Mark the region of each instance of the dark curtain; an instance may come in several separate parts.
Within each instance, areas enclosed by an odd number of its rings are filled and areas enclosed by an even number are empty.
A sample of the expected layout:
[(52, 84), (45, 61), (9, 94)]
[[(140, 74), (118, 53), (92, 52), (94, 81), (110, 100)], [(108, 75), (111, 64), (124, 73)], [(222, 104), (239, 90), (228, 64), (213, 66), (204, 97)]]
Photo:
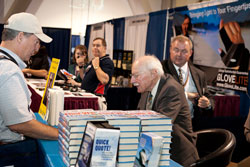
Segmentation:
[[(1, 37), (3, 29), (4, 24), (0, 24), (0, 36)], [(1, 38), (0, 38), (0, 44), (2, 40)]]
[(121, 18), (119, 19), (115, 19), (113, 20), (114, 28), (114, 37), (113, 46), (114, 44), (113, 49), (116, 50), (123, 50), (124, 48), (124, 37), (125, 31), (124, 33), (125, 29), (125, 18)]
[(165, 32), (166, 22), (166, 16), (167, 10), (162, 10), (164, 11), (154, 12), (149, 14), (150, 17), (148, 27), (147, 33), (146, 48), (146, 54), (153, 54), (161, 60), (163, 59), (164, 45)]
[(60, 59), (60, 64), (59, 69), (68, 69), (69, 61), (69, 56), (71, 47), (70, 44), (71, 46), (70, 40), (71, 42), (71, 29), (55, 28), (43, 28), (44, 33), (53, 38), (53, 41), (50, 43), (42, 43), (42, 45), (45, 45), (48, 51), (49, 56), (52, 60), (52, 58), (56, 58)]
[(88, 48), (89, 44), (90, 37), (91, 29), (91, 25), (87, 25), (85, 36), (85, 43), (84, 43), (87, 48)]

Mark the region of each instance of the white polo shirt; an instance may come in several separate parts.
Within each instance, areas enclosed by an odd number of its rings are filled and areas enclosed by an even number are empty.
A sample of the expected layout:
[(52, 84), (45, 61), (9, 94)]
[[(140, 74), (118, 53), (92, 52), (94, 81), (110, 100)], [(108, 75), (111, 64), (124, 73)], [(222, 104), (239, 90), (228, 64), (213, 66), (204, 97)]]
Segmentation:
[[(26, 81), (23, 74), (21, 70), (26, 67), (26, 64), (15, 54), (6, 48), (0, 47), (0, 49), (8, 53), (17, 61), (18, 65), (9, 60), (4, 59), (0, 60), (0, 99), (0, 141), (5, 142), (14, 142), (18, 141), (23, 140), (23, 135), (17, 133), (10, 130), (7, 126), (25, 122), (35, 119), (35, 117), (32, 111), (29, 111), (28, 107), (31, 102), (31, 94), (27, 86)], [(4, 55), (4, 54), (0, 52), (0, 55)]]

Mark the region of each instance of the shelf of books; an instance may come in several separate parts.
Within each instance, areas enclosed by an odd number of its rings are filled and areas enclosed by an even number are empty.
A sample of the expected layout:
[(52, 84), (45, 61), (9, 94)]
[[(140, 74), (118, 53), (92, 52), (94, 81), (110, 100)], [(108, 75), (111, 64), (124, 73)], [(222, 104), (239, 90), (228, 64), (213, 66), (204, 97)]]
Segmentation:
[(133, 58), (133, 51), (127, 50), (114, 50), (113, 53), (114, 72), (114, 73), (112, 77), (111, 84), (113, 85), (120, 86), (129, 87), (129, 82), (131, 71), (132, 64)]
[[(58, 126), (59, 132), (59, 153), (66, 166), (102, 166), (115, 167), (116, 165), (119, 167), (132, 167), (134, 166), (139, 167), (144, 166), (157, 167), (170, 166), (170, 155), (169, 151), (170, 149), (172, 126), (171, 119), (154, 111), (149, 110), (141, 111), (143, 110), (128, 111), (112, 110), (100, 111), (85, 109), (79, 110), (65, 110), (61, 112)], [(91, 131), (90, 125), (93, 125)], [(83, 152), (88, 149), (87, 153)]]

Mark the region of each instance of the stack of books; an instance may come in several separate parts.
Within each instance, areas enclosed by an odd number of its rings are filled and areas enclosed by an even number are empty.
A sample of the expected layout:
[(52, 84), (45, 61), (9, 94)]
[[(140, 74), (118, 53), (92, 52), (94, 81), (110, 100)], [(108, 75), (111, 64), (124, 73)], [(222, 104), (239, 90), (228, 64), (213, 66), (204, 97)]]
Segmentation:
[(59, 143), (59, 153), (61, 156), (64, 162), (67, 166), (75, 165), (78, 155), (80, 148), (81, 143), (85, 129), (86, 125), (88, 121), (105, 121), (104, 117), (101, 116), (96, 114), (97, 113), (92, 110), (88, 109), (84, 109), (80, 110), (66, 110), (62, 112), (60, 112), (59, 125), (58, 123), (59, 137), (58, 141)]
[(115, 110), (109, 110), (107, 111), (96, 111), (101, 115), (105, 117), (105, 118), (109, 123), (112, 126), (120, 129), (120, 137), (118, 155), (118, 166), (120, 167), (124, 166), (125, 167), (133, 167), (137, 151), (139, 141), (140, 127), (140, 119), (132, 115), (127, 114), (123, 111)]
[(60, 113), (60, 117), (58, 126), (59, 130), (59, 152), (63, 160), (67, 166), (75, 165), (83, 136), (84, 134), (85, 128), (88, 121), (108, 121), (109, 124), (116, 128), (120, 129), (117, 166), (122, 167), (133, 167), (135, 161), (138, 148), (140, 133), (144, 132), (148, 132), (153, 133), (162, 137), (163, 139), (163, 145), (161, 151), (159, 166), (169, 166), (170, 160), (170, 155), (169, 151), (170, 149), (172, 126), (170, 118), (156, 112), (150, 110), (140, 111), (141, 110), (126, 111), (116, 110), (98, 111), (82, 109), (80, 110), (66, 110)]
[(170, 164), (170, 147), (172, 135), (171, 137), (172, 127), (172, 125), (171, 118), (168, 117), (164, 115), (158, 113), (154, 111), (148, 110), (135, 110), (133, 111), (125, 111), (133, 115), (134, 115), (139, 118), (140, 118), (141, 122), (140, 124), (141, 126), (141, 133), (144, 132), (148, 132), (153, 133), (162, 137), (163, 137), (163, 145), (161, 153), (159, 167), (164, 166), (169, 166)]

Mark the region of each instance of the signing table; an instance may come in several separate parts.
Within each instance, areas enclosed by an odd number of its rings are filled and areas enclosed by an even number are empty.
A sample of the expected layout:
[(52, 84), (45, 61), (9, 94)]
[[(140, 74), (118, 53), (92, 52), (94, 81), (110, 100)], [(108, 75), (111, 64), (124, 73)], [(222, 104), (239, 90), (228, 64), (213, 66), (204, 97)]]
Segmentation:
[[(90, 108), (96, 110), (100, 109), (99, 108), (98, 101), (98, 97), (93, 94), (89, 93), (81, 92), (75, 92), (65, 91), (64, 96), (64, 108), (65, 110), (74, 109), (85, 109)], [(45, 85), (46, 84), (46, 80), (36, 79), (27, 79), (28, 86), (32, 94), (31, 97), (32, 101), (30, 107), (31, 108), (33, 112), (38, 112), (41, 102)]]
[[(40, 166), (49, 167), (62, 167), (66, 166), (63, 162), (60, 156), (59, 155), (59, 146), (58, 141), (42, 140), (38, 140), (39, 151), (40, 165)], [(45, 124), (47, 124), (47, 122), (42, 119), (38, 113), (35, 113), (36, 117), (37, 120)]]

